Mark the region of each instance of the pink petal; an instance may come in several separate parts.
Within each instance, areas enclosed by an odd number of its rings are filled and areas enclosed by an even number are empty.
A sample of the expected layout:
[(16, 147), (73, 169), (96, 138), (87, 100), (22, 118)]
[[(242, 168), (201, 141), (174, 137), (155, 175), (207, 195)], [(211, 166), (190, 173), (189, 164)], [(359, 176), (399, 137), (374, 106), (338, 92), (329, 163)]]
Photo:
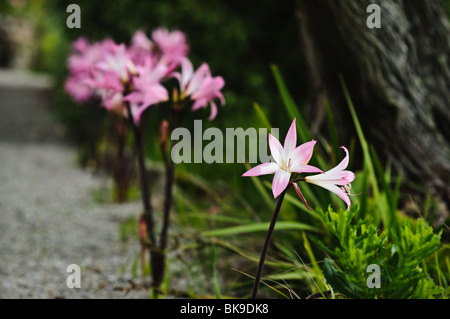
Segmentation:
[(260, 164), (252, 168), (243, 174), (242, 176), (257, 176), (261, 175), (272, 174), (276, 172), (279, 168), (277, 164), (272, 162), (268, 162), (266, 163)]
[(318, 184), (315, 184), (322, 187), (334, 193), (344, 200), (347, 205), (347, 211), (350, 207), (351, 203), (348, 195), (340, 188), (330, 183), (322, 183)]
[(284, 155), (284, 150), (278, 139), (276, 139), (273, 135), (269, 133), (269, 146), (271, 153), (271, 154), (275, 161), (278, 164), (282, 162), (282, 158)]
[(210, 103), (211, 109), (211, 113), (208, 119), (209, 120), (211, 121), (212, 120), (215, 118), (218, 112), (216, 104), (212, 101)]
[(296, 120), (295, 117), (289, 129), (284, 142), (284, 149), (287, 155), (288, 156), (296, 147), (297, 139), (296, 124)]
[(328, 171), (322, 174), (311, 176), (307, 176), (306, 178), (309, 182), (314, 183), (332, 183), (338, 185), (346, 185), (350, 183), (354, 180), (355, 176), (353, 172), (349, 171), (340, 171), (334, 172)]
[(180, 82), (182, 91), (183, 90), (185, 90), (188, 83), (191, 78), (192, 78), (193, 74), (193, 68), (192, 64), (188, 58), (183, 58), (181, 61), (181, 66), (182, 70), (181, 77), (181, 82)]
[(317, 141), (313, 140), (312, 141), (302, 144), (293, 150), (292, 154), (291, 152), (291, 157), (293, 161), (293, 165), (307, 164), (311, 158), (313, 153), (314, 147)]
[(291, 172), (302, 173), (323, 173), (323, 171), (316, 167), (309, 165), (305, 165), (302, 164), (298, 165), (292, 165), (290, 170)]
[(342, 161), (335, 167), (327, 172), (327, 173), (331, 174), (335, 173), (339, 171), (343, 171), (346, 167), (347, 168), (349, 161), (349, 154), (347, 148), (343, 146), (340, 147), (346, 152), (346, 155)]
[(205, 78), (210, 77), (210, 73), (209, 66), (205, 63), (203, 63), (192, 76), (186, 88), (186, 92), (184, 93), (188, 96), (191, 95), (201, 88), (203, 82), (204, 82)]
[(272, 184), (272, 189), (274, 197), (275, 198), (285, 190), (289, 183), (290, 177), (290, 173), (284, 170), (280, 169), (278, 169), (275, 173)]

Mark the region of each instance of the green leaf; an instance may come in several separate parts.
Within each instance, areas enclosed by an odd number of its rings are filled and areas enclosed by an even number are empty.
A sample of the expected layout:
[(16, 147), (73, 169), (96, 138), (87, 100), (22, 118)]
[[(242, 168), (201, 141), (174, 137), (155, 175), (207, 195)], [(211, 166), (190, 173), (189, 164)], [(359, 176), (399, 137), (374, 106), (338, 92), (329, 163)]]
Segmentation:
[(261, 107), (258, 103), (254, 102), (253, 105), (259, 118), (265, 127), (268, 129), (272, 128), (272, 127), (264, 112)]
[(312, 139), (311, 135), (305, 122), (297, 106), (291, 96), (277, 66), (273, 64), (270, 66), (276, 82), (281, 98), (289, 116), (293, 119), (296, 118), (296, 126), (299, 133), (302, 139), (306, 141)]
[(323, 265), (323, 272), (326, 278), (328, 283), (336, 290), (342, 293), (350, 298), (359, 299), (363, 298), (364, 295), (362, 290), (351, 282), (346, 274), (340, 270), (335, 267), (333, 260), (326, 258), (325, 257)]
[(212, 266), (213, 282), (215, 295), (217, 299), (222, 299), (218, 277), (216, 264), (217, 262), (217, 254), (214, 242), (211, 247), (212, 251)]
[[(274, 202), (269, 193), (264, 187), (262, 182), (261, 181), (258, 176), (250, 176), (250, 178), (252, 182), (255, 186), (266, 206), (270, 207), (274, 205), (273, 202)], [(251, 168), (250, 164), (246, 163), (244, 164), (247, 170)]]
[[(210, 237), (214, 237), (229, 236), (249, 233), (260, 232), (267, 232), (270, 223), (266, 222), (261, 223), (257, 223), (235, 226), (202, 232), (202, 236)], [(278, 221), (275, 227), (275, 230), (304, 230), (319, 233), (321, 230), (318, 228), (303, 223), (291, 221)]]

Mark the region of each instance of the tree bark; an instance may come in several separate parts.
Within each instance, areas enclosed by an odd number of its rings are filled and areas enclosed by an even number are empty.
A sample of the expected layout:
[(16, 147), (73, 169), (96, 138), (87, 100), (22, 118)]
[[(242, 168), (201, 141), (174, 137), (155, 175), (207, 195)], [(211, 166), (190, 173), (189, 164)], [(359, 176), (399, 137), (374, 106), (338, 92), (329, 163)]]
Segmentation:
[[(396, 169), (401, 171), (411, 180), (422, 184), (447, 203), (447, 210), (450, 204), (450, 25), (441, 2), (437, 0), (385, 0), (381, 1), (369, 0), (336, 1), (324, 0), (297, 0), (298, 15), (301, 43), (308, 66), (312, 84), (311, 93), (313, 103), (309, 103), (310, 120), (315, 122), (319, 129), (323, 124), (323, 109), (322, 97), (326, 97), (330, 103), (341, 134), (341, 141), (347, 142), (354, 134), (353, 125), (338, 78), (340, 73), (344, 78), (367, 138), (383, 159), (391, 159)], [(373, 3), (381, 7), (381, 28), (370, 29), (365, 23), (369, 15), (366, 11), (367, 6)]]

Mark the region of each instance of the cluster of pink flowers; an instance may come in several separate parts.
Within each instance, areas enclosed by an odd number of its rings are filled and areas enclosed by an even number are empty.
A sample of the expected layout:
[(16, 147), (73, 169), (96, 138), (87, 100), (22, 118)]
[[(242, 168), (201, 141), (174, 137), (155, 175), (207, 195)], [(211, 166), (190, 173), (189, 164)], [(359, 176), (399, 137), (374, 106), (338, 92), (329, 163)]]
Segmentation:
[[(214, 119), (217, 114), (217, 107), (213, 99), (218, 98), (223, 106), (226, 102), (220, 90), (224, 87), (224, 80), (221, 76), (213, 77), (208, 66), (205, 62), (194, 72), (192, 64), (187, 57), (189, 47), (184, 33), (177, 31), (171, 31), (161, 28), (153, 31), (150, 39), (143, 31), (139, 30), (133, 36), (130, 45), (118, 44), (109, 38), (99, 42), (91, 43), (85, 38), (80, 38), (73, 43), (73, 52), (68, 60), (69, 76), (66, 81), (65, 86), (66, 91), (78, 102), (83, 102), (93, 97), (100, 98), (102, 106), (108, 110), (124, 116), (128, 116), (126, 105), (128, 103), (135, 123), (139, 123), (144, 110), (150, 106), (170, 100), (168, 89), (164, 86), (167, 79), (172, 78), (178, 79), (179, 84), (177, 100), (189, 99), (193, 102), (192, 111), (211, 105), (211, 114), (209, 119)], [(181, 72), (176, 71), (180, 66)]]

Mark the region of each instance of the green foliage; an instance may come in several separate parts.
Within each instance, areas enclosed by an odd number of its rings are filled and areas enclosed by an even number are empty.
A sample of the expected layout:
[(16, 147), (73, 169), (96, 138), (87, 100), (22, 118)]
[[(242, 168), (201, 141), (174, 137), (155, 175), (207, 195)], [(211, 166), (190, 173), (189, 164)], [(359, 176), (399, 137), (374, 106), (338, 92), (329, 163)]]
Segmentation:
[[(273, 271), (262, 280), (276, 282), (269, 287), (281, 296), (288, 297), (282, 290), (287, 288), (291, 296), (293, 292), (292, 287), (305, 289), (301, 283), (306, 284), (310, 291), (324, 294), (325, 290), (330, 290), (333, 297), (337, 294), (349, 298), (447, 298), (449, 290), (448, 285), (450, 273), (442, 269), (449, 269), (448, 248), (441, 245), (441, 231), (436, 231), (422, 219), (412, 220), (399, 213), (399, 203), (402, 175), (392, 177), (389, 163), (384, 168), (375, 151), (369, 144), (365, 138), (353, 105), (344, 83), (342, 82), (344, 91), (356, 128), (363, 151), (363, 170), (357, 174), (351, 191), (359, 196), (352, 196), (352, 205), (349, 211), (343, 210), (336, 196), (319, 188), (308, 187), (300, 182), (304, 195), (311, 206), (315, 208), (313, 212), (308, 211), (296, 195), (287, 193), (284, 205), (291, 204), (287, 207), (283, 206), (281, 215), (303, 221), (279, 220), (274, 234), (278, 251), (270, 252), (278, 258), (266, 263)], [(312, 160), (326, 167), (332, 167), (339, 159), (332, 156), (334, 152), (339, 152), (339, 145), (331, 111), (326, 101), (324, 101), (327, 115), (330, 144), (318, 149), (315, 153)], [(311, 138), (308, 128), (302, 122), (302, 115), (286, 87), (283, 79), (276, 66), (271, 66), (286, 112), (290, 118), (297, 117), (299, 135)], [(208, 236), (243, 236), (267, 229), (267, 223), (259, 223), (243, 220), (239, 225), (217, 228), (202, 233)], [(266, 203), (270, 212), (275, 207), (270, 195), (271, 183), (255, 176), (252, 180), (261, 201)], [(367, 283), (373, 271), (367, 268), (371, 265), (378, 265), (380, 269), (380, 288), (369, 288)], [(257, 263), (258, 255), (227, 243), (239, 255)], [(291, 225), (300, 225), (301, 237), (287, 237), (278, 233), (282, 230), (295, 232), (296, 228)], [(262, 123), (269, 125), (267, 118), (259, 106), (255, 104), (255, 110)], [(297, 214), (293, 216), (282, 213), (292, 208)], [(317, 136), (317, 140), (324, 141), (327, 137)], [(313, 241), (318, 249), (310, 245), (309, 238)], [(306, 233), (306, 225), (313, 227)], [(432, 205), (428, 202), (426, 210), (430, 209)], [(309, 261), (310, 265), (304, 264), (304, 259)], [(310, 231), (321, 227), (319, 232)], [(297, 244), (291, 242), (295, 238)], [(334, 159), (331, 164), (329, 158)]]
[[(329, 245), (318, 239), (314, 239), (335, 261), (325, 257), (323, 271), (328, 282), (335, 289), (351, 298), (426, 298), (435, 297), (439, 290), (423, 266), (426, 261), (440, 246), (440, 234), (435, 234), (432, 228), (426, 225), (424, 221), (420, 219), (415, 223), (405, 219), (400, 227), (398, 236), (394, 236), (386, 230), (380, 232), (377, 226), (370, 223), (370, 219), (355, 220), (355, 216), (359, 207), (354, 205), (350, 211), (335, 212), (330, 208), (324, 212), (320, 210), (318, 212), (324, 225), (338, 242), (334, 249), (329, 249)], [(378, 265), (381, 269), (380, 278), (380, 288), (369, 287), (367, 283), (372, 273), (367, 271), (367, 267), (372, 264)]]

